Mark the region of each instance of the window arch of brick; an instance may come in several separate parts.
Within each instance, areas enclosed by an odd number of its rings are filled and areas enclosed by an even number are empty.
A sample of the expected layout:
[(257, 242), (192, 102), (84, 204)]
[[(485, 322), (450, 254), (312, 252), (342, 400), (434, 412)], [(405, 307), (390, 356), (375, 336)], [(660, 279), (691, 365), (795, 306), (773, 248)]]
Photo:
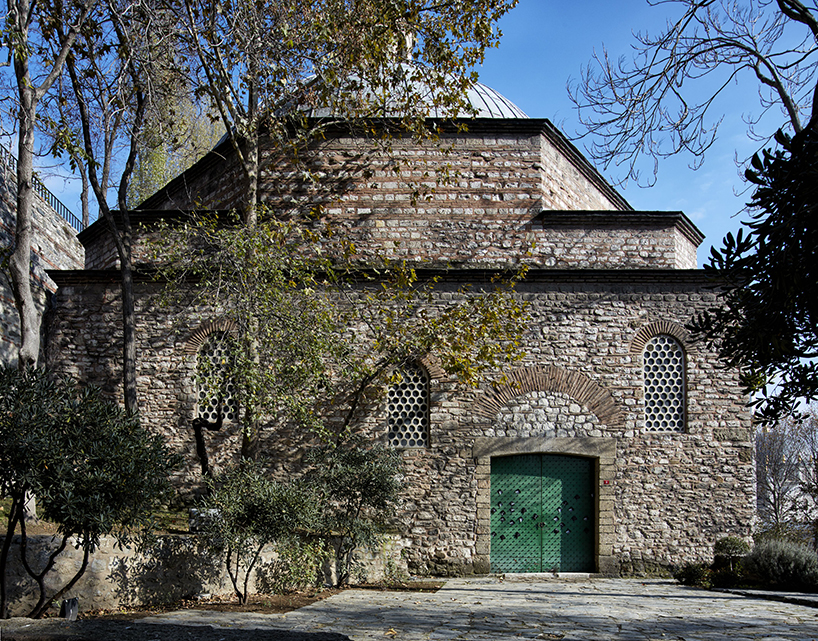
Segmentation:
[(430, 376), (426, 369), (419, 363), (404, 365), (396, 373), (396, 380), (387, 389), (387, 438), (390, 446), (401, 449), (429, 447), (429, 434)]
[(183, 352), (188, 355), (194, 355), (198, 353), (201, 347), (211, 334), (218, 332), (234, 333), (236, 329), (236, 325), (233, 321), (225, 319), (219, 319), (204, 323), (191, 332), (183, 348)]
[(532, 366), (514, 370), (508, 374), (506, 384), (495, 387), (485, 392), (477, 401), (474, 408), (474, 414), (487, 422), (492, 421), (502, 407), (514, 398), (533, 391), (559, 392), (567, 395), (586, 407), (603, 423), (613, 428), (624, 427), (624, 416), (611, 392), (580, 372), (570, 372), (556, 366)]
[(231, 350), (235, 325), (232, 321), (220, 319), (205, 323), (192, 332), (185, 345), (183, 352), (195, 356), (196, 402), (196, 420), (211, 429), (218, 429), (223, 422), (238, 422), (239, 409), (230, 373)]
[(670, 321), (663, 320), (650, 323), (640, 328), (636, 333), (631, 341), (630, 350), (631, 354), (636, 357), (641, 359), (648, 342), (655, 337), (663, 334), (673, 337), (687, 351), (689, 340), (689, 335), (686, 329), (680, 324)]

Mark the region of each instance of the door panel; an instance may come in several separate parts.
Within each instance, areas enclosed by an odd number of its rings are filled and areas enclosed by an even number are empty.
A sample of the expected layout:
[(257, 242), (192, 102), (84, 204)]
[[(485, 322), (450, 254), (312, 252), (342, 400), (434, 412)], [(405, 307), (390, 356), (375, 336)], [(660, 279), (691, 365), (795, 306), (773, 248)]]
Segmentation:
[(593, 571), (595, 534), (593, 468), (593, 460), (585, 458), (559, 455), (537, 454), (493, 458), (491, 472), (491, 564), (493, 572)]

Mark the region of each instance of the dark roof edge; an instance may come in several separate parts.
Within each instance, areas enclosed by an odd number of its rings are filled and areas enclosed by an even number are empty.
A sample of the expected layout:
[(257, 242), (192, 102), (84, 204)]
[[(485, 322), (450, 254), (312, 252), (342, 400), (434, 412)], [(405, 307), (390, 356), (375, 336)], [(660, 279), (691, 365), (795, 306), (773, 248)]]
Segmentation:
[[(677, 284), (715, 287), (716, 283), (712, 279), (703, 269), (555, 269), (531, 267), (521, 285), (536, 283), (571, 284), (639, 284), (650, 286)], [(419, 279), (424, 280), (439, 276), (443, 280), (490, 282), (499, 275), (507, 274), (514, 270), (515, 264), (503, 269), (470, 268), (419, 268), (415, 270)], [(99, 270), (48, 270), (48, 274), (59, 287), (91, 284), (120, 283), (120, 272), (117, 268)], [(157, 282), (154, 269), (134, 269), (134, 282)], [(362, 269), (361, 274), (376, 280), (379, 272)]]
[[(149, 210), (134, 210), (129, 212), (132, 228), (141, 225), (151, 225), (163, 220), (169, 223), (180, 223), (190, 219), (192, 213), (202, 213), (215, 214), (217, 218), (226, 218), (233, 216), (234, 212), (227, 210), (216, 210), (202, 209), (198, 210), (160, 209), (153, 209)], [(76, 236), (84, 246), (108, 231), (107, 222), (100, 218)], [(120, 230), (122, 226), (121, 212), (113, 209), (112, 213)]]
[[(572, 143), (548, 119), (528, 118), (476, 118), (455, 122), (466, 125), (467, 131), (475, 133), (484, 133), (489, 132), (504, 133), (543, 134), (574, 165), (581, 174), (599, 189), (617, 207), (623, 210), (634, 210), (630, 204), (598, 171)], [(193, 180), (215, 163), (220, 162), (234, 152), (229, 139), (225, 139), (201, 159), (135, 207), (135, 209), (155, 209), (164, 199), (163, 192), (171, 191)], [(426, 119), (431, 124), (440, 125), (445, 132), (457, 132), (456, 124), (451, 121), (438, 119)], [(340, 132), (349, 133), (349, 128), (339, 123), (336, 129)], [(333, 132), (331, 127), (326, 134)]]

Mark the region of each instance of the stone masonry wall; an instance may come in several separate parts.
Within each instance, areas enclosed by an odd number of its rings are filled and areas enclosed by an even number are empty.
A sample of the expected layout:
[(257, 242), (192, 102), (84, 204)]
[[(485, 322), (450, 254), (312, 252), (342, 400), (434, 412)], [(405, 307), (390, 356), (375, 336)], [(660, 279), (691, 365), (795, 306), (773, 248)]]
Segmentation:
[[(174, 604), (201, 594), (232, 595), (233, 590), (223, 559), (212, 554), (195, 535), (159, 535), (149, 546), (119, 545), (113, 537), (102, 537), (100, 546), (92, 556), (85, 574), (63, 598), (78, 598), (80, 611), (103, 609), (116, 609), (122, 606)], [(402, 541), (397, 537), (384, 537), (378, 550), (360, 550), (354, 560), (356, 574), (364, 581), (377, 582), (392, 573), (406, 573), (406, 566), (401, 554)], [(7, 573), (11, 616), (25, 616), (38, 600), (36, 585), (27, 575), (19, 559), (20, 536), (15, 536), (12, 542)], [(66, 584), (81, 566), (82, 552), (69, 543), (57, 559), (52, 571), (46, 575), (46, 590), (52, 594)], [(251, 574), (249, 586), (252, 593), (272, 594), (274, 565), (277, 555), (274, 546), (267, 546), (263, 551), (258, 564)], [(29, 536), (27, 552), (32, 567), (36, 570), (44, 567), (47, 557), (58, 543), (48, 535)], [(324, 569), (326, 578), (335, 571), (329, 561)], [(53, 606), (57, 610), (60, 604), (56, 602)], [(0, 545), (5, 537), (0, 536)]]
[[(387, 210), (352, 221), (342, 220), (334, 225), (336, 233), (354, 242), (357, 250), (356, 259), (364, 264), (378, 257), (403, 258), (426, 267), (444, 267), (502, 268), (519, 264), (559, 269), (577, 268), (591, 269), (696, 268), (696, 246), (700, 240), (681, 213), (617, 213), (594, 211), (541, 211), (533, 220), (527, 212), (516, 219), (494, 211), (485, 212), (479, 216), (467, 215), (436, 217), (433, 211), (417, 211), (408, 207), (404, 210)], [(115, 250), (102, 223), (97, 223), (80, 235), (86, 246), (86, 269), (100, 269), (115, 267), (117, 263)], [(149, 247), (144, 241), (155, 234), (145, 233), (134, 245), (133, 254), (135, 262), (149, 262)], [(155, 210), (132, 216), (135, 221), (149, 224), (164, 215)], [(185, 214), (165, 214), (168, 222), (179, 221)]]
[[(686, 341), (683, 326), (693, 314), (717, 303), (699, 272), (666, 271), (616, 272), (555, 272), (535, 271), (517, 289), (532, 311), (525, 335), (526, 359), (512, 374), (525, 383), (498, 396), (492, 389), (466, 391), (436, 376), (432, 379), (429, 448), (405, 450), (406, 488), (398, 529), (411, 542), (404, 552), (412, 572), (454, 574), (487, 571), (490, 554), (478, 462), (472, 449), (477, 441), (514, 437), (546, 451), (558, 438), (594, 438), (615, 446), (609, 475), (600, 514), (613, 515), (600, 522), (598, 557), (605, 571), (636, 572), (709, 557), (715, 539), (726, 534), (750, 535), (755, 501), (750, 419), (735, 375), (719, 367), (714, 353)], [(142, 414), (149, 427), (161, 432), (188, 462), (176, 481), (184, 489), (196, 488), (200, 474), (190, 422), (195, 414), (194, 356), (184, 351), (193, 331), (218, 317), (215, 312), (160, 308), (155, 301), (157, 284), (137, 284), (138, 383)], [(49, 365), (118, 392), (120, 323), (116, 280), (80, 283), (74, 276), (61, 284), (50, 323)], [(653, 327), (681, 338), (686, 354), (687, 407), (685, 432), (654, 434), (644, 432), (641, 348)], [(270, 426), (264, 433), (261, 451), (271, 457), (274, 473), (296, 475), (310, 440), (285, 426)], [(217, 468), (238, 456), (239, 429), (234, 425), (206, 436)], [(440, 307), (457, 298), (456, 288), (470, 278), (465, 272), (450, 272), (433, 304)], [(373, 438), (382, 439), (386, 430), (384, 413), (375, 411), (368, 422)], [(528, 374), (548, 370), (549, 376)]]
[[(48, 295), (56, 291), (56, 285), (45, 271), (51, 269), (82, 269), (84, 264), (84, 249), (71, 225), (61, 217), (39, 196), (35, 196), (33, 211), (34, 241), (32, 247), (32, 265), (31, 270), (35, 301), (42, 312), (46, 308)], [(9, 275), (5, 271), (0, 278), (0, 364), (15, 364), (20, 340), (19, 317), (16, 309)], [(3, 253), (13, 251), (16, 221), (16, 176), (6, 159), (8, 152), (0, 148), (0, 247)]]

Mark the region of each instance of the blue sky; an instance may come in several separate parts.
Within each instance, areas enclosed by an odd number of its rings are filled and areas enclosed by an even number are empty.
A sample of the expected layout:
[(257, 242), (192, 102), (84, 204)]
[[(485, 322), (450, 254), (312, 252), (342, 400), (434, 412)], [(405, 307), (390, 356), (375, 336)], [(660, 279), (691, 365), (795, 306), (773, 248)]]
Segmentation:
[[(481, 82), (499, 91), (532, 117), (546, 117), (572, 138), (580, 127), (566, 88), (569, 78), (579, 79), (581, 67), (589, 62), (595, 49), (600, 52), (603, 44), (615, 56), (629, 54), (634, 31), (657, 30), (664, 25), (667, 17), (678, 14), (678, 8), (671, 5), (652, 7), (644, 0), (577, 0), (573, 2), (550, 0), (520, 0), (519, 5), (503, 18), (500, 24), (503, 35), (501, 46), (488, 52), (483, 67), (478, 70)], [(729, 96), (720, 105), (726, 114), (717, 143), (707, 154), (704, 165), (696, 171), (689, 169), (690, 158), (677, 157), (660, 162), (657, 183), (649, 189), (632, 185), (620, 190), (636, 210), (683, 210), (707, 237), (699, 249), (699, 262), (706, 260), (711, 244), (720, 245), (724, 235), (739, 228), (742, 217), (736, 215), (750, 198), (734, 160), (737, 150), (741, 159), (751, 156), (759, 145), (748, 137), (742, 114), (759, 110), (754, 79), (748, 76), (739, 78), (741, 84), (729, 88)], [(770, 122), (770, 134), (779, 124)], [(582, 140), (574, 142), (584, 152)]]

